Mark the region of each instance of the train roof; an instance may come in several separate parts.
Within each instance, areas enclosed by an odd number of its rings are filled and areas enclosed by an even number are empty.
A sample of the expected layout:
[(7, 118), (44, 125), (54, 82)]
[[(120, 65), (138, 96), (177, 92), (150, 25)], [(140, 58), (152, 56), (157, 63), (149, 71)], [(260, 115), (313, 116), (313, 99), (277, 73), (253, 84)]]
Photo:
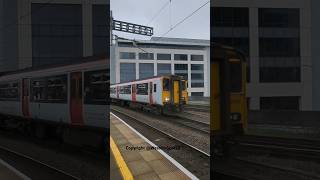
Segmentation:
[(242, 56), (245, 61), (246, 61), (245, 54), (241, 49), (240, 51), (240, 49), (225, 45), (219, 43), (211, 42), (211, 47), (214, 48), (221, 48), (221, 49), (233, 51), (237, 53), (241, 56)]
[(79, 60), (79, 61), (69, 63), (61, 63), (52, 65), (48, 65), (37, 67), (31, 67), (23, 69), (16, 70), (12, 71), (0, 72), (0, 77), (3, 76), (17, 74), (21, 73), (25, 73), (34, 71), (45, 70), (55, 68), (63, 67), (68, 66), (81, 64), (86, 63), (99, 61), (106, 60), (106, 65), (109, 66), (109, 58), (106, 57), (108, 56), (102, 55), (97, 55), (99, 56), (94, 56), (84, 57)]
[(69, 72), (86, 71), (90, 70), (109, 69), (109, 63), (108, 59), (104, 59), (98, 58), (96, 59), (87, 59), (84, 61), (69, 64), (52, 66), (45, 68), (31, 68), (15, 71), (10, 72), (2, 75), (0, 75), (0, 81), (9, 81), (18, 79), (23, 78), (33, 78), (38, 77), (53, 76), (59, 74), (64, 74)]
[(110, 85), (116, 85), (125, 84), (133, 82), (144, 81), (144, 80), (155, 79), (163, 77), (173, 77), (182, 78), (183, 80), (183, 77), (182, 76), (174, 75), (158, 75), (160, 76), (156, 76), (145, 78), (140, 79), (136, 80), (129, 81), (120, 83), (112, 84)]

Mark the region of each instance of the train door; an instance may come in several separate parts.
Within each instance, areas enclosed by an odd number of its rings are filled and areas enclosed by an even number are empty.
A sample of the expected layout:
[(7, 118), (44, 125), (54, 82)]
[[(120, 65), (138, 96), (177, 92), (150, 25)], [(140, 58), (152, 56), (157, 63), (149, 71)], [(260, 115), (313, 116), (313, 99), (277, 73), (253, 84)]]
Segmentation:
[(136, 85), (134, 84), (132, 84), (132, 101), (135, 102), (136, 102)]
[(116, 94), (118, 100), (119, 98), (119, 86), (117, 86), (116, 89)]
[(179, 93), (180, 95), (179, 81), (178, 80), (174, 80), (173, 93), (174, 91), (173, 95), (174, 99), (174, 104), (179, 104), (179, 100), (180, 96)]
[(153, 84), (151, 81), (149, 84), (149, 96), (150, 104), (153, 104)]
[(22, 113), (25, 118), (30, 118), (29, 103), (29, 95), (30, 91), (29, 89), (30, 79), (23, 79), (22, 82)]
[(83, 105), (82, 86), (82, 73), (80, 72), (74, 72), (70, 74), (70, 116), (71, 124), (78, 125), (82, 125), (83, 123)]

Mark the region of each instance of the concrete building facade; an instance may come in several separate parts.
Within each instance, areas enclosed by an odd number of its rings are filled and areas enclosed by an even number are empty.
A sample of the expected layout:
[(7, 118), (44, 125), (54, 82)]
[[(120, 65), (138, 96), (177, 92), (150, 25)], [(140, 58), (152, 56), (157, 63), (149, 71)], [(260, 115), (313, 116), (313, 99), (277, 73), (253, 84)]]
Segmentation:
[(188, 80), (188, 88), (189, 96), (201, 96), (208, 97), (210, 94), (210, 41), (208, 40), (189, 39), (171, 38), (161, 38), (154, 37), (149, 40), (140, 40), (135, 45), (130, 41), (122, 40), (118, 40), (115, 45), (111, 47), (111, 68), (111, 78), (110, 82), (112, 84), (151, 77), (160, 75), (173, 74), (182, 76)]
[(226, 0), (215, 0), (211, 2), (211, 38), (213, 41), (237, 47), (245, 52), (248, 58), (248, 73), (249, 77), (248, 86), (249, 105), (252, 110), (276, 109), (299, 110), (307, 111), (310, 110), (320, 110), (320, 83), (319, 79), (320, 73), (319, 25), (318, 19), (320, 3), (316, 0)]
[(39, 66), (77, 61), (79, 58), (84, 57), (107, 53), (109, 38), (109, 1), (103, 0), (55, 0), (51, 1), (45, 0), (2, 0), (0, 3), (0, 45), (0, 72), (27, 68), (34, 66)]

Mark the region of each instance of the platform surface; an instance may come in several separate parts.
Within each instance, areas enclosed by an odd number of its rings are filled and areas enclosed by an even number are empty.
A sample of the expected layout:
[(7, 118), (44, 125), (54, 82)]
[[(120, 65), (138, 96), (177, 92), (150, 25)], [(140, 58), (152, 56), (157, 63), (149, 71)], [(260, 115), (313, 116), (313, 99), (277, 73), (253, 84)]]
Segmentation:
[[(115, 162), (118, 167), (117, 170), (124, 168), (119, 166), (119, 161), (124, 160), (124, 164), (120, 164), (120, 166), (126, 166), (134, 179), (141, 180), (178, 180), (197, 179), (197, 178), (177, 162), (161, 150), (157, 149), (149, 150), (145, 147), (155, 147), (155, 145), (134, 129), (123, 121), (123, 120), (111, 113), (110, 118), (110, 129), (111, 137), (115, 143), (115, 144), (121, 155), (113, 157)], [(132, 150), (128, 149), (133, 147), (144, 147), (139, 149)], [(111, 170), (111, 174), (116, 173)], [(120, 171), (121, 175), (123, 176), (121, 169)], [(114, 155), (112, 151), (110, 155)], [(125, 174), (129, 174), (126, 171)]]
[(1, 159), (0, 160), (0, 180), (32, 180), (26, 176), (10, 165)]

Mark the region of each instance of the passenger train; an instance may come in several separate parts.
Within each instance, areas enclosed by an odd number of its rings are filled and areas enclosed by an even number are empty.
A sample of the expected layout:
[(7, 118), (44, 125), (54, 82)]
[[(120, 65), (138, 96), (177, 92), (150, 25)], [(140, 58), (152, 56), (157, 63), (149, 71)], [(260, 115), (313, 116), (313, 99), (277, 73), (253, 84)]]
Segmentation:
[(236, 136), (239, 136), (246, 132), (248, 121), (248, 112), (246, 92), (246, 67), (247, 69), (246, 59), (243, 53), (231, 47), (216, 44), (212, 44), (211, 75), (211, 129), (211, 133), (213, 141), (212, 145), (214, 150), (221, 151), (223, 145), (227, 140)]
[[(99, 58), (95, 59), (90, 59), (86, 60), (81, 63), (37, 69), (22, 70), (5, 74), (0, 77), (0, 116), (1, 114), (0, 127), (9, 127), (14, 125), (38, 136), (45, 136), (48, 132), (52, 132), (66, 140), (68, 136), (74, 132), (82, 143), (87, 143), (80, 137), (80, 133), (87, 137), (87, 133), (92, 132), (98, 136), (96, 137), (97, 143), (103, 143), (109, 126), (108, 115), (109, 117), (108, 107), (109, 65), (105, 58)], [(14, 118), (3, 118), (5, 117), (16, 117)]]
[(160, 112), (161, 114), (168, 110), (169, 111), (179, 111), (183, 110), (183, 106), (188, 103), (187, 82), (181, 76), (171, 75), (161, 76), (127, 82), (123, 83), (115, 84), (110, 86), (110, 98), (115, 102), (119, 102), (123, 105), (132, 105), (130, 104), (138, 105), (142, 108), (146, 107), (149, 108), (154, 108)]

